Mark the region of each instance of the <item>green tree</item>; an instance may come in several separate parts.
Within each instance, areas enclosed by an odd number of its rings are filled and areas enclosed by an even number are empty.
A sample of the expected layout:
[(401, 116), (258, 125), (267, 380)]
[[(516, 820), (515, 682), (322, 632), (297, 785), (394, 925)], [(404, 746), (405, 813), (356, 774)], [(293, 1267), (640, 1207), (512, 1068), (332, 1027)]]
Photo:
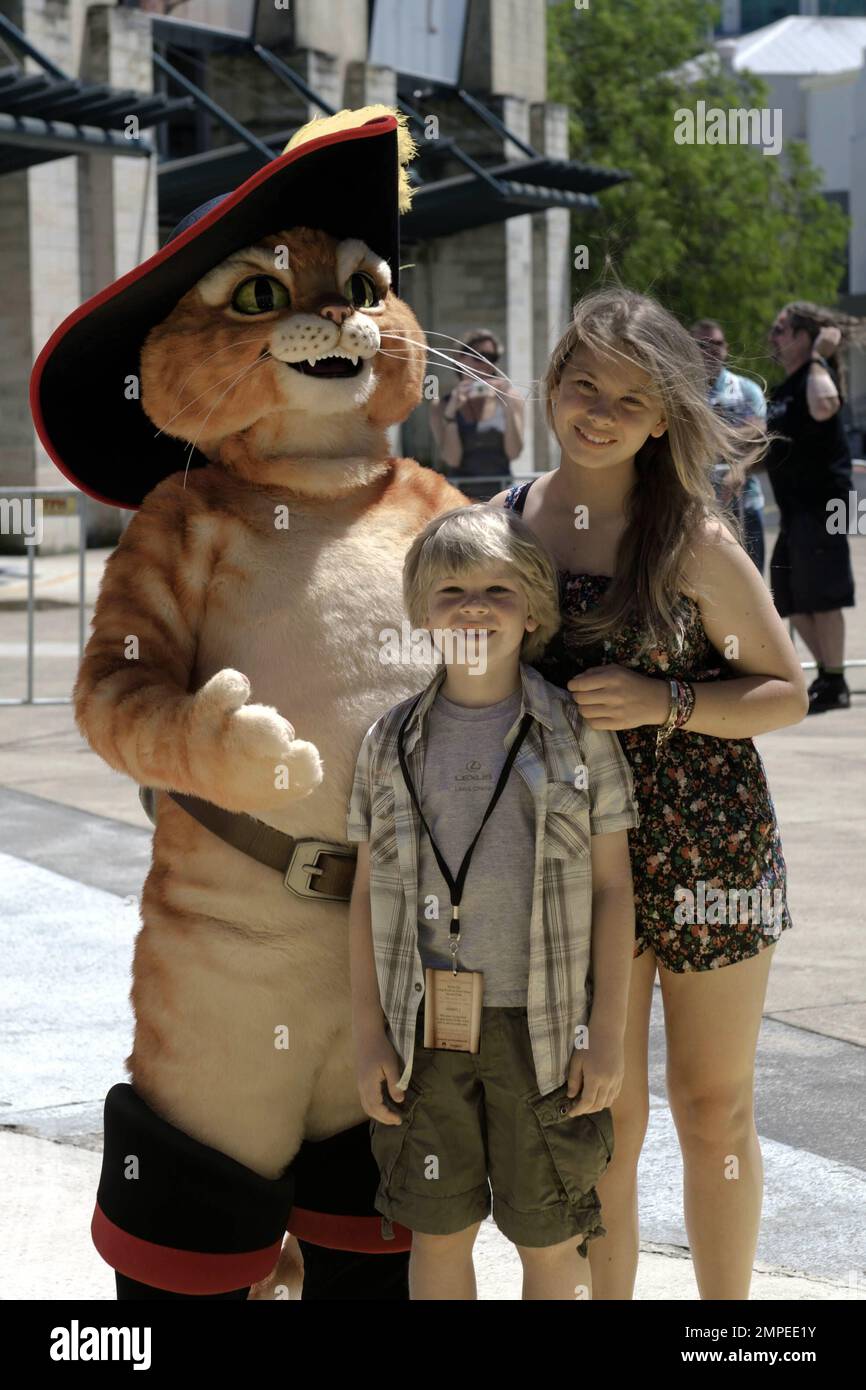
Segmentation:
[(821, 173), (812, 165), (804, 142), (784, 136), (781, 155), (764, 155), (757, 145), (675, 143), (676, 112), (704, 100), (708, 107), (759, 109), (772, 105), (768, 85), (752, 75), (725, 70), (709, 40), (716, 8), (703, 0), (589, 0), (586, 10), (566, 0), (549, 7), (549, 98), (569, 105), (571, 157), (629, 172), (630, 180), (600, 193), (601, 212), (573, 215), (573, 243), (589, 247), (589, 270), (574, 271), (574, 298), (613, 273), (627, 286), (655, 296), (687, 324), (706, 315), (724, 323), (734, 365), (779, 379), (766, 354), (766, 333), (778, 310), (794, 297), (834, 304), (844, 274), (849, 218), (821, 195)]

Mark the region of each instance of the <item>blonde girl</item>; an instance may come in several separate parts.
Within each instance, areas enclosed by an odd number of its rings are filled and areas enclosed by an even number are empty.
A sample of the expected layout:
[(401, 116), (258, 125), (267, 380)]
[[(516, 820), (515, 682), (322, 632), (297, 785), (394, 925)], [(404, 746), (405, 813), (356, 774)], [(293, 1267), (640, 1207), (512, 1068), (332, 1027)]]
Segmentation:
[[(548, 419), (561, 447), (560, 467), (491, 500), (518, 512), (548, 548), (558, 566), (563, 625), (536, 664), (546, 679), (569, 690), (591, 727), (616, 731), (632, 768), (641, 824), (628, 833), (635, 889), (636, 940), (623, 1048), (625, 1081), (614, 1107), (615, 1156), (598, 1189), (608, 1234), (590, 1250), (594, 1298), (632, 1298), (638, 1258), (637, 1165), (648, 1122), (648, 1035), (653, 983), (658, 972), (665, 1014), (668, 1096), (683, 1156), (685, 1222), (702, 1299), (747, 1299), (758, 1234), (764, 1175), (753, 1113), (755, 1051), (771, 959), (779, 936), (791, 925), (785, 900), (785, 866), (772, 798), (754, 736), (800, 721), (809, 705), (800, 664), (767, 588), (715, 503), (710, 474), (720, 458), (738, 473), (766, 447), (758, 427), (728, 425), (707, 405), (701, 353), (685, 328), (652, 298), (617, 287), (598, 289), (581, 300), (552, 357), (544, 382)], [(586, 1061), (592, 1081), (592, 1037)]]

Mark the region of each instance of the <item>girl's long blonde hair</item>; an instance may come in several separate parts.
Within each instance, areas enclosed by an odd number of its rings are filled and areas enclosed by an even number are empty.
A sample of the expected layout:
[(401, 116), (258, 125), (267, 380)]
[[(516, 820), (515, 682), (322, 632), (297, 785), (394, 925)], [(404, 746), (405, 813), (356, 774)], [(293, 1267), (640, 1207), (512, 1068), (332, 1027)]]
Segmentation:
[(660, 438), (648, 437), (635, 456), (636, 481), (626, 505), (627, 524), (618, 547), (614, 578), (601, 603), (590, 612), (569, 618), (570, 631), (585, 645), (611, 637), (628, 622), (634, 622), (641, 632), (641, 653), (663, 644), (681, 647), (687, 622), (679, 590), (693, 539), (704, 530), (707, 520), (714, 518), (740, 539), (737, 529), (717, 503), (711, 481), (713, 465), (727, 463), (737, 486), (743, 480), (746, 468), (764, 456), (768, 441), (763, 429), (745, 422), (734, 425), (715, 413), (707, 401), (708, 390), (703, 358), (691, 334), (653, 298), (621, 287), (602, 287), (589, 293), (574, 306), (572, 321), (556, 345), (543, 382), (548, 423), (555, 433), (553, 396), (571, 354), (581, 345), (621, 365), (628, 363), (642, 368), (650, 377), (649, 390), (660, 398), (668, 430)]

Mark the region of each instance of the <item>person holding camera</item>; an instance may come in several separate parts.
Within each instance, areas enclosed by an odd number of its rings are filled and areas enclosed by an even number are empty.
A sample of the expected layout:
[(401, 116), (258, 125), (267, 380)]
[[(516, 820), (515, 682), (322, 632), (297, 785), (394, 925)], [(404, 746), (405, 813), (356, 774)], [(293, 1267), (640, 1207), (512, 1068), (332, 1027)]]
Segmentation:
[[(431, 427), (444, 469), (466, 496), (487, 501), (510, 476), (510, 463), (521, 453), (524, 436), (524, 402), (497, 365), (502, 355), (502, 345), (491, 331), (477, 328), (464, 338), (465, 350), (454, 355), (461, 361), (459, 381), (453, 389), (439, 401), (431, 402)], [(462, 477), (482, 480), (464, 486)]]

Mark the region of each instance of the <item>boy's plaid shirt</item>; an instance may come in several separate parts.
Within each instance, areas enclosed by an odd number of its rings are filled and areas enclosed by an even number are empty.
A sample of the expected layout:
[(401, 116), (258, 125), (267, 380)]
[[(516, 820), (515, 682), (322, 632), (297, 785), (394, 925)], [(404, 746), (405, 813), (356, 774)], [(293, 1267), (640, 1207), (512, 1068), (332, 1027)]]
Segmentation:
[[(545, 1095), (565, 1082), (576, 1027), (588, 1020), (592, 897), (590, 836), (638, 826), (631, 770), (614, 733), (594, 730), (583, 721), (570, 695), (545, 681), (535, 669), (521, 663), (522, 698), (520, 712), (502, 745), (508, 750), (526, 710), (534, 716), (510, 774), (522, 776), (533, 795), (536, 817), (535, 864), (518, 868), (533, 873), (527, 1013), (539, 1091)], [(373, 944), (381, 1001), (392, 1042), (405, 1064), (399, 1084), (404, 1089), (411, 1075), (416, 1017), (424, 990), (424, 973), (418, 948), (418, 850), (420, 821), (398, 764), (397, 733), (416, 696), (399, 703), (373, 724), (366, 734), (357, 761), (347, 824), (349, 841), (370, 841), (370, 884)], [(408, 768), (422, 803), (426, 715), (447, 672), (444, 663), (425, 690), (403, 736)], [(585, 789), (574, 785), (579, 766), (585, 767)], [(450, 903), (439, 907), (445, 929), (450, 918)], [(482, 833), (496, 833), (492, 818)]]

